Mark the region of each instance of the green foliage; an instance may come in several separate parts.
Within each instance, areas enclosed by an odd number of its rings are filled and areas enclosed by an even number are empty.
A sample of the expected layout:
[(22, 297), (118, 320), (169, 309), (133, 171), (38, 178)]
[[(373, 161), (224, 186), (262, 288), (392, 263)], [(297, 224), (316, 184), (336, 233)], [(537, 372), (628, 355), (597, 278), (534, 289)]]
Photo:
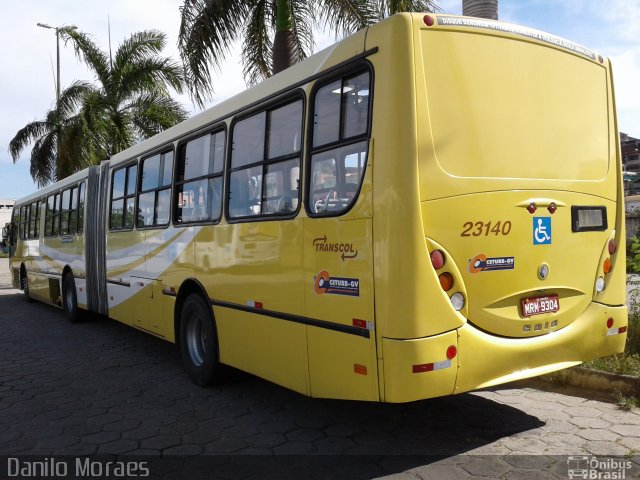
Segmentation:
[(632, 395), (628, 396), (619, 391), (615, 391), (614, 396), (616, 403), (622, 411), (630, 411), (636, 408), (640, 408), (640, 399)]
[(627, 250), (627, 273), (640, 273), (640, 237), (636, 236), (632, 237), (631, 241), (628, 245)]
[(170, 88), (181, 94), (184, 82), (183, 69), (179, 64), (159, 55), (166, 44), (165, 33), (152, 30), (134, 33), (118, 47), (113, 57), (99, 49), (90, 36), (71, 26), (58, 29), (61, 40), (72, 45), (79, 60), (95, 73), (97, 84), (77, 81), (61, 93), (59, 105), (47, 112), (44, 120), (31, 122), (21, 129), (10, 142), (9, 149), (15, 163), (26, 146), (33, 143), (31, 154), (31, 175), (40, 187), (53, 182), (107, 158), (187, 118), (185, 109), (170, 96)]
[[(286, 58), (294, 62), (306, 58), (314, 48), (313, 27), (328, 27), (337, 34), (347, 35), (393, 14), (406, 11), (432, 11), (438, 8), (434, 0), (323, 0), (311, 2), (304, 0), (256, 0), (249, 2), (230, 0), (185, 0), (181, 9), (181, 21), (178, 46), (187, 72), (187, 80), (192, 98), (201, 106), (210, 98), (213, 90), (210, 80), (211, 70), (219, 72), (233, 42), (242, 38), (242, 55), (243, 73), (248, 84), (254, 84), (276, 73), (280, 63), (274, 68), (274, 59)], [(290, 32), (286, 35), (275, 35), (279, 32)]]

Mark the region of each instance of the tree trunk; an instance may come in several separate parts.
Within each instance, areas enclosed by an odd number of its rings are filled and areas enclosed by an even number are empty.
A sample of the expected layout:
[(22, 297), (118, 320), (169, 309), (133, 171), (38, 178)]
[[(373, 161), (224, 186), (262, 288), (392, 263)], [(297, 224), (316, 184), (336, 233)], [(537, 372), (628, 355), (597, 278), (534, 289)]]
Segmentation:
[(272, 73), (276, 74), (296, 63), (299, 59), (299, 54), (293, 30), (293, 22), (292, 18), (291, 5), (289, 0), (277, 0), (276, 9), (276, 31), (273, 46), (273, 58)]
[(297, 50), (297, 45), (294, 39), (294, 33), (291, 29), (284, 30), (276, 30), (273, 46), (273, 61), (272, 72), (274, 75), (298, 62), (299, 57)]
[(490, 19), (494, 20), (498, 20), (498, 0), (462, 0), (462, 14), (466, 16), (470, 16)]

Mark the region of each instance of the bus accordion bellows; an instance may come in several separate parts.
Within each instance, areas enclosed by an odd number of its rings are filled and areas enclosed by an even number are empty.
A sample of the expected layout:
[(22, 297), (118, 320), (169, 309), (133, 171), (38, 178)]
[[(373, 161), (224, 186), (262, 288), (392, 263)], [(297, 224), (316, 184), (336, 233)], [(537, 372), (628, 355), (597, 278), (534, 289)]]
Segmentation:
[(87, 311), (104, 315), (179, 345), (187, 373), (203, 386), (222, 378), (225, 366), (233, 366), (309, 396), (400, 403), (463, 392), (551, 372), (623, 350), (626, 337), (624, 218), (622, 179), (610, 61), (582, 46), (546, 33), (507, 23), (449, 15), (399, 14), (363, 30), (250, 89), (109, 159), (16, 202), (9, 238), (14, 286), (33, 298), (59, 306), (73, 322)]

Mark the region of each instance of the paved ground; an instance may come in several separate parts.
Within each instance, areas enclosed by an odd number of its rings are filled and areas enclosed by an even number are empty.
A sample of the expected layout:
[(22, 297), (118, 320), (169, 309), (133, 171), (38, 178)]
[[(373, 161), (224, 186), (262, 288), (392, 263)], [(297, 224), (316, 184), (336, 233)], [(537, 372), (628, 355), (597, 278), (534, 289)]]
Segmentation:
[(119, 454), (152, 456), (151, 477), (196, 478), (205, 471), (217, 478), (372, 478), (390, 475), (397, 479), (436, 478), (568, 478), (567, 454), (602, 460), (601, 471), (614, 471), (618, 464), (609, 459), (621, 455), (626, 478), (640, 477), (640, 411), (622, 412), (615, 405), (568, 389), (542, 391), (550, 386), (534, 382), (402, 405), (389, 405), (307, 398), (246, 374), (237, 373), (222, 387), (203, 389), (192, 384), (183, 372), (177, 350), (171, 345), (112, 321), (98, 319), (75, 325), (68, 324), (59, 310), (37, 303), (27, 303), (18, 292), (3, 285), (6, 260), (0, 261), (0, 479), (7, 473), (8, 456), (29, 455), (64, 456), (97, 455), (96, 460)]

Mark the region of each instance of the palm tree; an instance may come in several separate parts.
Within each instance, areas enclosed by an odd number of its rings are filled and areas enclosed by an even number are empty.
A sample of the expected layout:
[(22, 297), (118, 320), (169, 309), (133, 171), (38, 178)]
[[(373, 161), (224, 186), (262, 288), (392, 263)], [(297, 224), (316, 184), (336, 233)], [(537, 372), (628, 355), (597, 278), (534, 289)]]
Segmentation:
[(463, 15), (498, 20), (498, 0), (462, 0), (462, 11)]
[(93, 145), (86, 142), (84, 136), (86, 130), (82, 116), (77, 113), (83, 97), (91, 86), (84, 82), (76, 82), (61, 93), (58, 109), (53, 108), (47, 112), (44, 119), (31, 122), (17, 132), (9, 145), (9, 151), (15, 163), (23, 149), (32, 143), (30, 173), (35, 182), (41, 187), (69, 175), (91, 163), (96, 152), (92, 152)]
[(181, 22), (178, 46), (188, 74), (187, 81), (192, 97), (201, 107), (213, 92), (210, 82), (211, 68), (219, 71), (232, 43), (243, 36), (242, 55), (243, 73), (248, 83), (253, 84), (283, 70), (309, 55), (313, 48), (313, 38), (312, 31), (314, 26), (329, 27), (338, 33), (347, 34), (371, 24), (389, 15), (404, 11), (431, 11), (437, 8), (434, 0), (246, 0), (186, 0), (181, 8)]
[(60, 112), (54, 109), (48, 112), (45, 120), (32, 122), (19, 131), (11, 142), (9, 149), (15, 163), (24, 147), (34, 141), (31, 157), (31, 174), (40, 186), (56, 180), (110, 156), (187, 118), (187, 113), (181, 105), (170, 97), (169, 87), (181, 94), (184, 82), (183, 69), (179, 64), (158, 55), (167, 43), (165, 34), (153, 30), (134, 33), (119, 46), (113, 57), (99, 49), (89, 35), (71, 27), (66, 27), (59, 30), (62, 39), (72, 44), (77, 55), (96, 76), (97, 85), (79, 81), (67, 89), (61, 97)]

